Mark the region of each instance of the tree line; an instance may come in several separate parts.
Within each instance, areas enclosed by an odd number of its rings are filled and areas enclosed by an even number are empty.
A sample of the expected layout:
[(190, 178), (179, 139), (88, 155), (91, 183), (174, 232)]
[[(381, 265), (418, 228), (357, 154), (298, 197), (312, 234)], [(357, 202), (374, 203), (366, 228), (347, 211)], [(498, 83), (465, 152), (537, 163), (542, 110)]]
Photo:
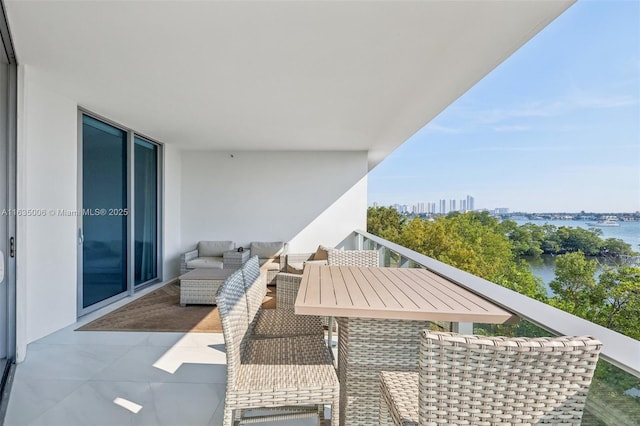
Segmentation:
[[(372, 207), (368, 209), (367, 226), (368, 232), (458, 268), (636, 339), (640, 341), (640, 266), (632, 261), (616, 266), (598, 265), (598, 256), (617, 257), (637, 256), (629, 244), (621, 240), (611, 238), (601, 239), (601, 230), (588, 230), (562, 226), (526, 224), (520, 226), (511, 220), (501, 221), (484, 212), (453, 213), (430, 220), (419, 218), (408, 219), (392, 207)], [(556, 254), (555, 279), (549, 284), (554, 295), (548, 295), (541, 279), (534, 275), (524, 257), (546, 254)], [(602, 271), (596, 279), (596, 271), (599, 266)]]

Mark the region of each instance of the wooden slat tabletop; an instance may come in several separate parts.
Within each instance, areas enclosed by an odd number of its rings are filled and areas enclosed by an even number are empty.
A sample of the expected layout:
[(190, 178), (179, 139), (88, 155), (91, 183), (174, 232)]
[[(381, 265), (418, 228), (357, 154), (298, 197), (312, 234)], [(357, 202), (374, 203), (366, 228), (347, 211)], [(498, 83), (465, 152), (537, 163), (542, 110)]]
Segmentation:
[(425, 269), (413, 268), (390, 268), (306, 265), (295, 304), (295, 313), (301, 314), (343, 317), (419, 320), (488, 323), (503, 323), (517, 321), (517, 317), (512, 313), (461, 287), (456, 284)]

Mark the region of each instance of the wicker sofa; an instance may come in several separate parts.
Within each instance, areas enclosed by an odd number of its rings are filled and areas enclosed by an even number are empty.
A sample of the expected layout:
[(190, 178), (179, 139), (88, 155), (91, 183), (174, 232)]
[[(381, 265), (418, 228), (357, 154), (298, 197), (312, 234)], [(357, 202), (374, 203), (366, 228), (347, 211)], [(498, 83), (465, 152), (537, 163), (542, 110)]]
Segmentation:
[(235, 243), (232, 241), (199, 241), (197, 247), (181, 255), (180, 274), (183, 275), (192, 270), (202, 268), (223, 268), (223, 253), (227, 251), (235, 249)]

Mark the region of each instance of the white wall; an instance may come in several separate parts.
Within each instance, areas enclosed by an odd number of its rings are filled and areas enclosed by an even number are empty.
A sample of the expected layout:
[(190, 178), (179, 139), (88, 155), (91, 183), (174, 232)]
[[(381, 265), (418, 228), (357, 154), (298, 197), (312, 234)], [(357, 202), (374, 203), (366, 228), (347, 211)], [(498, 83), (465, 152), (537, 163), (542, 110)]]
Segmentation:
[[(223, 152), (181, 151), (172, 145), (164, 145), (164, 214), (163, 219), (164, 279), (178, 276), (180, 253), (201, 239), (231, 239), (244, 246), (253, 241), (289, 240), (291, 251), (313, 251), (319, 243), (332, 246), (339, 243), (355, 229), (366, 227), (366, 191), (367, 152), (240, 152), (232, 154)], [(28, 65), (19, 68), (18, 109), (18, 208), (23, 209), (45, 209), (47, 216), (19, 217), (17, 241), (17, 359), (24, 360), (27, 344), (77, 321), (77, 218), (49, 213), (57, 209), (77, 210), (78, 149), (77, 132), (77, 102), (56, 91), (55, 86)]]
[(164, 202), (164, 237), (163, 244), (164, 256), (163, 271), (165, 280), (177, 277), (179, 273), (180, 262), (179, 258), (181, 251), (181, 237), (180, 233), (181, 223), (181, 165), (181, 151), (174, 147), (168, 144), (164, 146), (164, 194), (163, 198)]
[(19, 316), (17, 325), (18, 359), (23, 359), (26, 343), (33, 341), (75, 321), (77, 296), (76, 277), (77, 248), (76, 241), (77, 217), (54, 215), (51, 210), (64, 209), (76, 210), (77, 204), (77, 106), (75, 102), (49, 89), (40, 83), (37, 71), (29, 67), (21, 67), (19, 74), (21, 80), (19, 98), (18, 160), (19, 170), (17, 203), (19, 209), (44, 209), (48, 215), (33, 217), (18, 217), (18, 256), (17, 291)]
[[(28, 66), (21, 66), (19, 70), (18, 109), (18, 209), (45, 209), (47, 216), (19, 217), (17, 241), (17, 316), (16, 333), (18, 362), (24, 359), (27, 344), (75, 322), (77, 318), (77, 217), (51, 214), (50, 210), (77, 210), (78, 151), (77, 126), (78, 103), (56, 92), (51, 83), (40, 77), (38, 71)], [(181, 152), (175, 147), (164, 145), (164, 233), (163, 246), (165, 257), (163, 264), (164, 277), (168, 279), (177, 276), (179, 271), (180, 231)]]
[(319, 244), (335, 246), (355, 229), (366, 227), (367, 189), (366, 185), (367, 153), (346, 151), (334, 152), (249, 152), (183, 151), (182, 156), (182, 250), (192, 247), (200, 240), (231, 240), (246, 246), (252, 241), (289, 241), (291, 252), (314, 251)]

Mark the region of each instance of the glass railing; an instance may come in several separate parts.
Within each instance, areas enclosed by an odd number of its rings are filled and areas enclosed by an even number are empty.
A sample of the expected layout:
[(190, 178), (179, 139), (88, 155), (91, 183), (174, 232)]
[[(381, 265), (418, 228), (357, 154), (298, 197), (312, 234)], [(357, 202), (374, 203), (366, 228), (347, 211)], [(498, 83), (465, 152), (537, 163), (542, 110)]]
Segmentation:
[[(518, 324), (508, 325), (479, 324), (467, 325), (467, 330), (473, 330), (473, 334), (537, 337), (559, 335), (592, 335), (603, 342), (603, 348), (589, 393), (581, 425), (598, 425), (635, 426), (640, 425), (640, 342), (608, 329), (514, 292), (505, 288), (363, 231), (356, 231), (354, 235), (354, 244), (357, 249), (377, 250), (380, 254), (380, 266), (392, 267), (426, 268), (499, 305), (506, 309), (519, 315), (522, 320)], [(438, 322), (431, 327), (437, 330), (455, 330), (454, 324)]]

